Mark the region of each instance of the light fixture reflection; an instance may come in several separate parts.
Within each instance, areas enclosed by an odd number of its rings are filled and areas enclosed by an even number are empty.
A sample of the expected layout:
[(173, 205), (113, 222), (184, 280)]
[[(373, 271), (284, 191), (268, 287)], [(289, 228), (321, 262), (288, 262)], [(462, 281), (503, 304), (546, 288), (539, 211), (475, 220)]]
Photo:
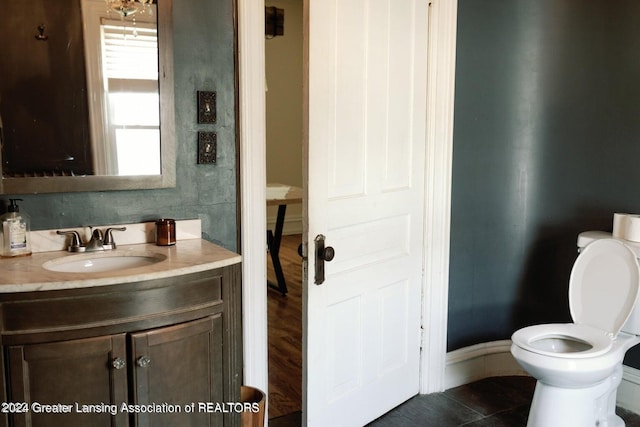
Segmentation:
[(122, 17), (126, 17), (131, 16), (139, 12), (146, 12), (151, 14), (151, 8), (150, 6), (153, 0), (105, 0), (107, 5), (108, 11), (114, 11)]

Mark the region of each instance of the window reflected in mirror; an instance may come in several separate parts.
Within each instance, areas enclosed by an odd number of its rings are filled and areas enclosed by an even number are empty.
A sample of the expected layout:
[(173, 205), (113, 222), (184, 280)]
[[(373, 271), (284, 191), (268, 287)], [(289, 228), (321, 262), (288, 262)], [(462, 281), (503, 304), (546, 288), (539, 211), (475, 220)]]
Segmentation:
[(92, 137), (93, 162), (96, 175), (154, 175), (161, 173), (160, 154), (160, 119), (158, 81), (158, 42), (155, 5), (151, 5), (133, 15), (125, 16), (106, 8), (103, 0), (82, 0), (85, 41), (85, 56), (87, 64), (87, 83), (89, 91), (93, 96), (89, 104)]

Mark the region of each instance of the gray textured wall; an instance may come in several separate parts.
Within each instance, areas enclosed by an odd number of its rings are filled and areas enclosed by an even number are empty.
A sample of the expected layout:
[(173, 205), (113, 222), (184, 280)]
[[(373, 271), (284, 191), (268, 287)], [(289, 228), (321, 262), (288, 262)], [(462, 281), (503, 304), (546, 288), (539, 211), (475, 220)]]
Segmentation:
[[(174, 50), (177, 172), (177, 187), (172, 189), (48, 194), (14, 196), (24, 198), (20, 208), (31, 215), (33, 229), (46, 229), (101, 224), (138, 222), (163, 217), (172, 217), (177, 219), (200, 218), (203, 223), (203, 237), (232, 250), (237, 250), (236, 192), (235, 97), (234, 56), (234, 0), (196, 0), (184, 1), (174, 0)], [(216, 125), (196, 125), (196, 90), (213, 90), (217, 92), (218, 115)], [(196, 165), (197, 130), (211, 130), (217, 132), (218, 156), (216, 165)], [(0, 196), (0, 200), (6, 201), (9, 196)]]
[[(640, 152), (640, 3), (632, 0), (609, 2), (558, 0), (460, 0), (459, 5), (454, 145), (449, 320), (449, 349), (509, 337), (517, 328), (534, 323), (570, 321), (567, 293), (570, 270), (575, 259), (577, 233), (586, 230), (611, 230), (612, 214), (617, 211), (639, 212)], [(626, 362), (640, 368), (640, 351), (632, 351)]]

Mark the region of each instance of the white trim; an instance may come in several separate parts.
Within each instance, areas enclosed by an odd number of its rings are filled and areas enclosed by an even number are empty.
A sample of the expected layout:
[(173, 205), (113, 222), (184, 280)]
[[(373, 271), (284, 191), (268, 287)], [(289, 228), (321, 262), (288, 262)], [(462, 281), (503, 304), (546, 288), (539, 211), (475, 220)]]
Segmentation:
[[(503, 340), (483, 343), (463, 348), (447, 353), (446, 359), (445, 390), (489, 377), (512, 375), (521, 375), (528, 376), (527, 372), (520, 367), (510, 352), (511, 340)], [(624, 365), (623, 370), (623, 378), (617, 392), (617, 405), (635, 413), (640, 413), (640, 370)]]
[(617, 405), (635, 413), (640, 413), (640, 370), (625, 365), (623, 368), (623, 378), (617, 393)]
[(427, 107), (427, 129), (425, 201), (424, 254), (423, 313), (423, 342), (421, 360), (420, 392), (424, 394), (444, 390), (448, 308), (450, 212), (453, 138), (453, 119), (457, 10), (457, 0), (432, 0), (430, 10), (428, 66)]
[(265, 71), (264, 48), (264, 3), (250, 0), (238, 0), (239, 115), (240, 143), (240, 175), (242, 248), (243, 262), (242, 272), (244, 367), (244, 384), (256, 387), (268, 394), (268, 366), (266, 280), (266, 173)]
[[(283, 229), (283, 235), (302, 234), (303, 230), (303, 217), (301, 214), (295, 215), (291, 215), (287, 214), (284, 222)], [(267, 229), (274, 230), (276, 221), (276, 215), (272, 215), (267, 217)]]
[(483, 343), (463, 348), (447, 353), (445, 375), (444, 389), (448, 389), (490, 377), (510, 375), (529, 375), (517, 363), (510, 352), (511, 340), (502, 340), (491, 342)]

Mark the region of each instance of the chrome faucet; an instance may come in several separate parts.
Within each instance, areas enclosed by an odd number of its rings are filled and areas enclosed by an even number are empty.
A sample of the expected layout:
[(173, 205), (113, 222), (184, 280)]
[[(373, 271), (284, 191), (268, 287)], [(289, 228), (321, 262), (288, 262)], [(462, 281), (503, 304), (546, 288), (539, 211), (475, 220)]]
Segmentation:
[(103, 240), (103, 232), (97, 228), (92, 230), (92, 235), (90, 241), (86, 244), (85, 249), (86, 252), (100, 251), (104, 251)]
[(108, 227), (104, 234), (99, 228), (92, 229), (92, 235), (90, 240), (86, 244), (82, 242), (82, 240), (78, 232), (74, 230), (63, 231), (59, 230), (55, 232), (59, 235), (71, 235), (71, 242), (67, 249), (70, 252), (87, 252), (111, 250), (116, 248), (116, 244), (113, 238), (112, 231), (125, 231), (127, 227)]

